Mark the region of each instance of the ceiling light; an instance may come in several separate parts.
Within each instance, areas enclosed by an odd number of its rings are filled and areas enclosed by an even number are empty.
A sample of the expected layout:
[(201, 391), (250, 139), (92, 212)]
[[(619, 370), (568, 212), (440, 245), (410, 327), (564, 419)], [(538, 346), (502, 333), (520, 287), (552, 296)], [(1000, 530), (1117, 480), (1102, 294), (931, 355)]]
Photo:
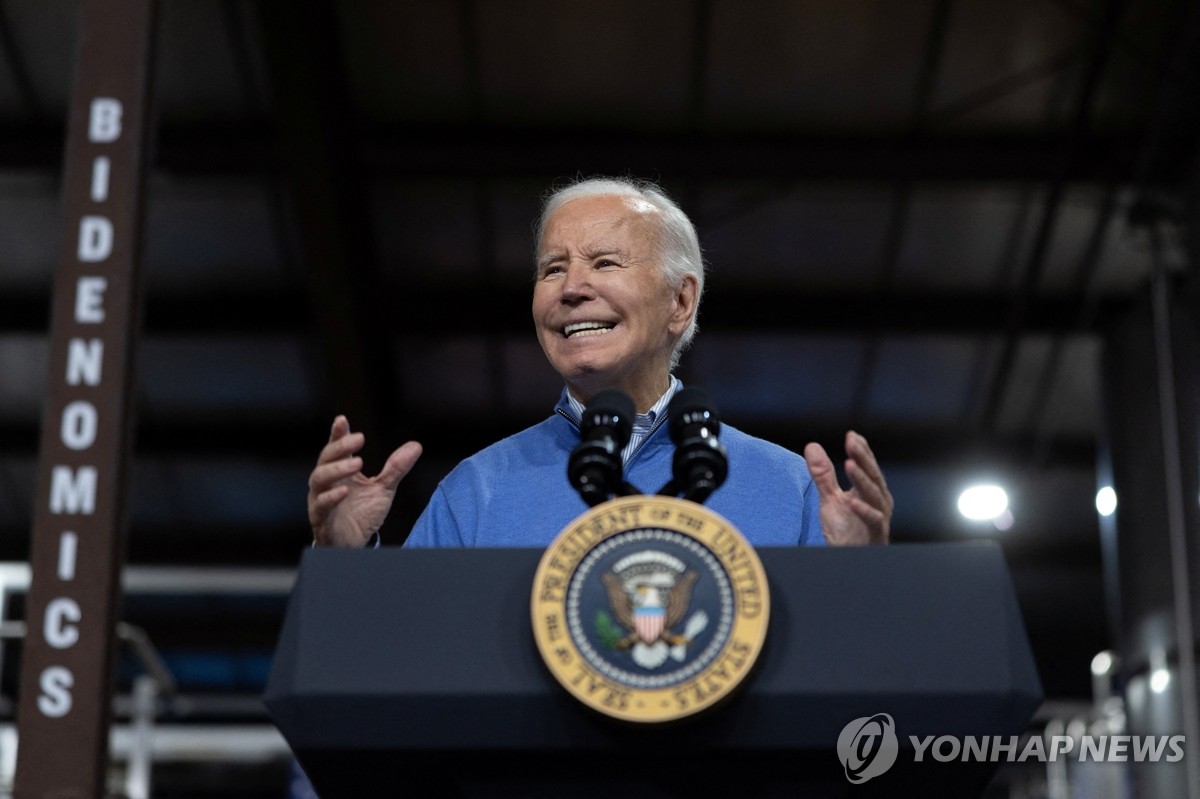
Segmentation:
[(1110, 486), (1104, 486), (1097, 492), (1095, 500), (1095, 505), (1098, 512), (1101, 516), (1107, 517), (1112, 515), (1115, 511), (1117, 503), (1117, 496), (1115, 490)]
[(1008, 496), (1002, 487), (992, 484), (982, 484), (969, 487), (960, 494), (957, 506), (961, 514), (968, 519), (978, 521), (987, 521), (1003, 518), (1008, 508)]
[(1091, 671), (1094, 676), (1106, 676), (1110, 674), (1115, 664), (1115, 662), (1111, 652), (1106, 650), (1095, 655), (1091, 663)]
[(1157, 694), (1164, 693), (1170, 682), (1170, 674), (1168, 670), (1160, 667), (1154, 670), (1151, 674), (1149, 683), (1152, 691)]

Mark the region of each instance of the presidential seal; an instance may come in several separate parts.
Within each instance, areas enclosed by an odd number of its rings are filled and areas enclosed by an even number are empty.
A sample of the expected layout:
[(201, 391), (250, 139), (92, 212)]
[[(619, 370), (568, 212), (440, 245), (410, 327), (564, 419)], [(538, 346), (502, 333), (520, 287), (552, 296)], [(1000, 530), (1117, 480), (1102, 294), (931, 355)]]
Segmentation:
[(763, 646), (769, 620), (769, 595), (765, 573), (755, 551), (730, 522), (695, 502), (666, 496), (636, 495), (609, 500), (590, 509), (564, 528), (543, 554), (533, 584), (531, 607), (534, 635), (542, 658), (557, 681), (574, 697), (597, 712), (626, 721), (646, 723), (669, 722), (707, 710), (729, 696), (749, 674)]

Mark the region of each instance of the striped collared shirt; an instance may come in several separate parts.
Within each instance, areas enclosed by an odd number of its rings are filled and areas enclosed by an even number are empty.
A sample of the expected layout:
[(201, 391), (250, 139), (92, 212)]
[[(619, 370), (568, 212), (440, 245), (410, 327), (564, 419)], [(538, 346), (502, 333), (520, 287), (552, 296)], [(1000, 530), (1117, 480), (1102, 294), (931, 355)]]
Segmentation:
[[(677, 388), (678, 381), (673, 375), (669, 375), (670, 382), (668, 388), (646, 414), (635, 414), (630, 441), (622, 451), (621, 455), (623, 464), (627, 464), (632, 454), (651, 431), (656, 420), (665, 413), (668, 405)], [(567, 391), (570, 409), (577, 419), (582, 419), (586, 406)]]

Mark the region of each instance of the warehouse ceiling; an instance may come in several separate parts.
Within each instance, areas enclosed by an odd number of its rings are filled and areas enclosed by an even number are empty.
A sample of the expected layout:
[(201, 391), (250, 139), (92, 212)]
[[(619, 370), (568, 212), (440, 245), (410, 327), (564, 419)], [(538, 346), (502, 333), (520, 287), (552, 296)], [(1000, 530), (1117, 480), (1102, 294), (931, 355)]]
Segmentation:
[[(861, 430), (873, 444), (896, 499), (895, 543), (997, 539), (1005, 549), (1049, 696), (1087, 695), (1091, 655), (1111, 644), (1104, 611), (1099, 526), (1093, 503), (1105, 426), (1099, 373), (1105, 332), (1144, 296), (1157, 269), (1184, 280), (1191, 272), (1185, 235), (1197, 134), (1197, 6), (1182, 0), (911, 0), (708, 1), (323, 2), (175, 0), (159, 4), (144, 248), (144, 335), (138, 348), (129, 563), (190, 568), (293, 567), (310, 539), (305, 514), (306, 479), (336, 412), (367, 433), (369, 469), (410, 437), (422, 441), (426, 454), (399, 494), (384, 542), (398, 545), (439, 479), (462, 457), (549, 414), (561, 386), (538, 348), (530, 319), (531, 227), (542, 191), (577, 175), (618, 174), (658, 180), (696, 221), (711, 271), (696, 343), (678, 369), (685, 383), (709, 388), (726, 422), (798, 450), (813, 439), (838, 452), (845, 429)], [(27, 558), (46, 371), (51, 283), (65, 245), (61, 163), (78, 36), (76, 4), (62, 0), (0, 0), (0, 561)], [(954, 499), (970, 479), (1001, 478), (1010, 488), (1013, 525), (1004, 531), (959, 520)], [(229, 629), (227, 612), (196, 616), (191, 632)], [(163, 629), (160, 646), (187, 645), (186, 631)]]

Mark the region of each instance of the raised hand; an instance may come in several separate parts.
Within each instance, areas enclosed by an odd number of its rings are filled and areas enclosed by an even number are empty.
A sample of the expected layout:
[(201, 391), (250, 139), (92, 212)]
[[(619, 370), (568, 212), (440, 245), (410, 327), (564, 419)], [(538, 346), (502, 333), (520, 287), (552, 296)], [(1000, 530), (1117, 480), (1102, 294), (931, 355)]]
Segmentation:
[(322, 546), (362, 547), (380, 529), (392, 505), (397, 486), (408, 473), (422, 453), (421, 445), (414, 441), (407, 442), (391, 454), (377, 476), (368, 477), (362, 473), (363, 461), (356, 453), (365, 445), (363, 433), (351, 432), (347, 418), (340, 414), (333, 422), (328, 443), (324, 446), (309, 479), (308, 516), (316, 544)]
[(805, 447), (804, 456), (818, 490), (822, 529), (827, 544), (838, 546), (888, 543), (894, 501), (876, 459), (865, 438), (859, 434), (852, 431), (846, 433), (845, 444), (846, 454), (845, 471), (852, 487), (845, 491), (839, 485), (833, 464), (822, 446), (812, 442)]

